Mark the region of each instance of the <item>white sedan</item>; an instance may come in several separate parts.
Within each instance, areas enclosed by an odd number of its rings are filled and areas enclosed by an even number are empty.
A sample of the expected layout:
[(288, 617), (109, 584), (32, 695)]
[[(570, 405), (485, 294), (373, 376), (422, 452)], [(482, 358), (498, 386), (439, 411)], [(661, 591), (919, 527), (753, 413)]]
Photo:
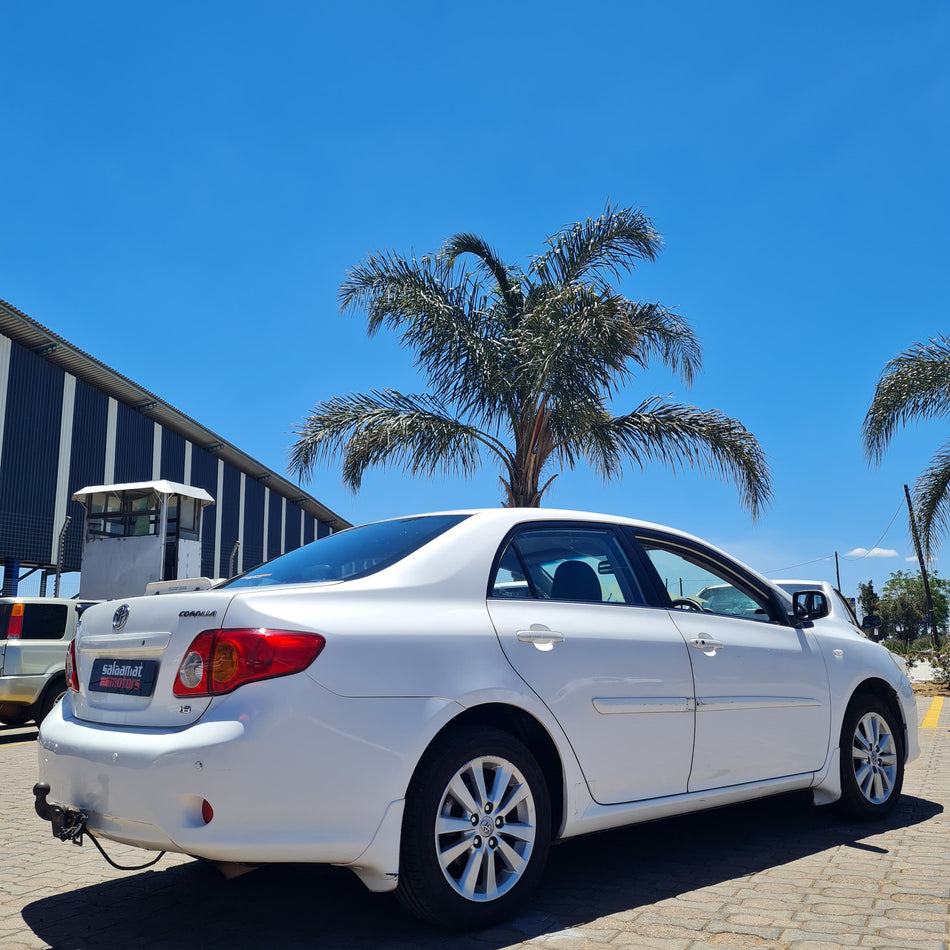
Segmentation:
[[(314, 542), (211, 590), (130, 599), (89, 608), (70, 654), (70, 690), (40, 729), (37, 810), (64, 839), (83, 832), (148, 849), (175, 851), (224, 863), (314, 862), (348, 866), (373, 891), (395, 890), (412, 912), (449, 927), (481, 927), (508, 915), (540, 879), (553, 840), (809, 787), (817, 804), (836, 802), (855, 818), (886, 816), (900, 795), (905, 763), (919, 754), (914, 697), (906, 675), (888, 651), (827, 616), (821, 595), (799, 596), (797, 607), (772, 583), (712, 546), (672, 529), (619, 517), (546, 509), (491, 509), (406, 517), (357, 527)], [(732, 592), (719, 613), (705, 605), (698, 592), (725, 586)]]
[(817, 581), (782, 579), (777, 579), (772, 582), (790, 594), (798, 590), (813, 589), (821, 590), (825, 595), (829, 610), (829, 616), (842, 623), (853, 627), (856, 633), (863, 637), (867, 636), (866, 632), (862, 629), (851, 607), (840, 592), (828, 581)]

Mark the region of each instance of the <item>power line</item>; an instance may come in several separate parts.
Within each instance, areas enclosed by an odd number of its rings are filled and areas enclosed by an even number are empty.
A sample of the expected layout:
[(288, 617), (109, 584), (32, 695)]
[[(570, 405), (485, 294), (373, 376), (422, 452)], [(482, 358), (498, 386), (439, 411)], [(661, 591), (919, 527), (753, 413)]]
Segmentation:
[(866, 550), (866, 554), (852, 558), (845, 557), (846, 560), (853, 561), (857, 561), (868, 557), (873, 549), (874, 550), (881, 541), (886, 536), (894, 522), (904, 506), (903, 500), (898, 506), (896, 511), (885, 530), (871, 548)]
[(765, 571), (764, 574), (777, 573), (783, 573), (799, 567), (808, 565), (822, 561), (830, 560), (833, 558), (833, 554), (832, 554), (787, 567)]
[[(865, 554), (855, 557), (843, 557), (844, 560), (855, 562), (869, 557), (871, 553), (881, 542), (890, 530), (894, 522), (904, 506), (903, 500), (898, 506), (893, 516), (884, 531), (871, 547), (867, 549)], [(832, 554), (816, 558), (808, 561), (782, 568), (764, 571), (765, 575), (776, 573), (782, 573), (793, 570), (797, 568), (824, 561), (832, 560), (834, 556), (834, 552)]]

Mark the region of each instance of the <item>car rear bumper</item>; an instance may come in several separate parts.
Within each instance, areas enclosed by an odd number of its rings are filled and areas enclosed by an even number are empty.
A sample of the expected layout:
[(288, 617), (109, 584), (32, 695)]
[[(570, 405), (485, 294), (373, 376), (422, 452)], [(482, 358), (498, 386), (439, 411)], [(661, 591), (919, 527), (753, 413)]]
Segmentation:
[[(147, 849), (176, 851), (215, 860), (254, 863), (287, 861), (344, 864), (354, 863), (371, 845), (391, 803), (402, 800), (419, 750), (413, 745), (446, 701), (427, 699), (344, 699), (302, 679), (308, 702), (302, 702), (300, 685), (288, 690), (289, 678), (252, 685), (215, 701), (199, 722), (179, 729), (135, 728), (88, 723), (74, 718), (69, 696), (45, 719), (38, 744), (39, 778), (50, 785), (50, 800), (87, 812), (89, 831), (107, 838)], [(398, 866), (398, 839), (387, 848), (371, 848), (377, 872), (392, 873)], [(209, 802), (215, 815), (207, 824), (202, 817), (203, 802)], [(268, 715), (256, 715), (266, 705)]]

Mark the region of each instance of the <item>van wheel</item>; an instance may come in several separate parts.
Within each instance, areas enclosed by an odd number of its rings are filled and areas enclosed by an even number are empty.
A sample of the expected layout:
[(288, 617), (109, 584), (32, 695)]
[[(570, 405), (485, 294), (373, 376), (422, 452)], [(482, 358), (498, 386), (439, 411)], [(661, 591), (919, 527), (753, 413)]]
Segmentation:
[(481, 929), (509, 915), (530, 893), (542, 874), (551, 839), (551, 815), (549, 794), (541, 768), (525, 746), (509, 734), (493, 728), (481, 728), (449, 738), (430, 751), (419, 767), (408, 792), (402, 834), (398, 897), (415, 915), (439, 925), (456, 929)]
[(54, 707), (63, 697), (67, 691), (67, 687), (64, 679), (49, 684), (44, 692), (38, 705), (38, 711), (36, 717), (36, 722), (37, 726), (41, 725), (43, 721)]
[(10, 726), (15, 727), (23, 725), (31, 720), (31, 706), (19, 706), (11, 703), (4, 705), (0, 712), (0, 723)]

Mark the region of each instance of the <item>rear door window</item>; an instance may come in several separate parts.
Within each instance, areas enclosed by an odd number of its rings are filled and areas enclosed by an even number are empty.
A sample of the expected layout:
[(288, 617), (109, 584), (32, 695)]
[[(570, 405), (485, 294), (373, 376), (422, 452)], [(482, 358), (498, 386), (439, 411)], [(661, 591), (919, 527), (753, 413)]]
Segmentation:
[(558, 526), (532, 526), (517, 531), (500, 560), (489, 591), (490, 597), (516, 599), (530, 598), (604, 603), (644, 605), (646, 601), (622, 546), (612, 529), (582, 525)]

